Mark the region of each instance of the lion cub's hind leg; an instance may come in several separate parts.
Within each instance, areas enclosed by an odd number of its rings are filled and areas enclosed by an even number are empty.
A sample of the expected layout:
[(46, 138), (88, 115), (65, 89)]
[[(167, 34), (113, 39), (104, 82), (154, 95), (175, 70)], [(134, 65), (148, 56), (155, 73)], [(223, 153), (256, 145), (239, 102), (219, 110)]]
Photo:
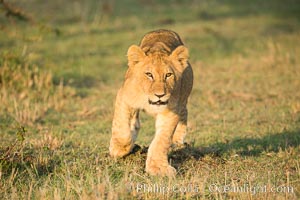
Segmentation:
[(131, 117), (130, 127), (131, 133), (133, 140), (134, 141), (136, 140), (138, 133), (140, 129), (139, 113), (139, 110), (135, 110), (137, 111), (134, 111)]
[(179, 148), (183, 147), (184, 145), (184, 139), (187, 133), (187, 117), (188, 113), (186, 107), (180, 114), (180, 118), (179, 122), (176, 127), (172, 140), (172, 147)]

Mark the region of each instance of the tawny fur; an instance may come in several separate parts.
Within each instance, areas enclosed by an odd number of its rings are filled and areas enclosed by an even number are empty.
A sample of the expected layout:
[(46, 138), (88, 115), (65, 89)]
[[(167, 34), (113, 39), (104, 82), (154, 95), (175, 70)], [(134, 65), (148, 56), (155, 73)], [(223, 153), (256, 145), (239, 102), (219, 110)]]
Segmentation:
[(128, 57), (128, 69), (125, 76), (125, 80), (116, 97), (115, 110), (112, 127), (112, 135), (109, 148), (111, 157), (122, 157), (129, 154), (132, 150), (140, 127), (139, 118), (139, 111), (144, 110), (156, 118), (155, 128), (156, 128), (155, 136), (149, 147), (146, 163), (146, 172), (152, 175), (171, 176), (175, 175), (176, 171), (173, 167), (169, 165), (167, 156), (169, 148), (172, 144), (182, 145), (187, 131), (187, 101), (193, 85), (193, 74), (191, 66), (188, 61), (189, 54), (187, 49), (183, 44), (177, 33), (167, 30), (157, 30), (149, 33), (144, 36), (141, 42), (140, 46), (133, 45), (129, 47), (127, 55)]

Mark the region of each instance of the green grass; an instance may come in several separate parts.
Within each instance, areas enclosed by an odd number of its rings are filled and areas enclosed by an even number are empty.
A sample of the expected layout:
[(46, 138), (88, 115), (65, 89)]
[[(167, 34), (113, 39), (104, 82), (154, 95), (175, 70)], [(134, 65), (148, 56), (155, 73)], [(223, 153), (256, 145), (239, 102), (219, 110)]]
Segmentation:
[[(32, 16), (36, 22), (32, 24), (5, 17), (1, 5), (0, 20), (0, 199), (7, 199), (208, 199), (300, 199), (300, 194), (300, 46), (300, 4), (296, 1), (269, 0), (245, 2), (240, 0), (152, 1), (92, 1), (79, 2), (54, 0), (46, 3), (35, 0), (8, 1)], [(144, 172), (146, 154), (144, 150), (150, 143), (154, 135), (154, 120), (142, 113), (142, 126), (137, 143), (145, 148), (125, 158), (114, 161), (108, 155), (108, 150), (115, 95), (122, 82), (126, 68), (126, 51), (131, 44), (138, 44), (144, 33), (159, 28), (171, 29), (179, 33), (189, 50), (195, 77), (194, 86), (189, 103), (189, 133), (186, 139), (189, 144), (186, 148), (170, 152), (169, 159), (178, 172), (175, 179), (152, 177)], [(231, 191), (243, 187), (253, 191)], [(159, 192), (147, 191), (156, 186)]]

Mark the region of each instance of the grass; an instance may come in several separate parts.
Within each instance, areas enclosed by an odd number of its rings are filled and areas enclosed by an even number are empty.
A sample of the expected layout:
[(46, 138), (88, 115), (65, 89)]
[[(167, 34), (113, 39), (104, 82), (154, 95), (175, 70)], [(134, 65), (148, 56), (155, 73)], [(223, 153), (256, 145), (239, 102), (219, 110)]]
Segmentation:
[[(300, 92), (300, 46), (300, 4), (295, 1), (252, 1), (245, 4), (242, 0), (150, 1), (101, 1), (71, 2), (54, 0), (44, 3), (34, 0), (10, 1), (10, 3), (21, 8), (35, 19), (34, 25), (6, 17), (1, 9), (0, 25), (0, 199), (206, 199), (300, 199)], [(144, 33), (157, 28), (172, 29), (179, 33), (190, 50), (191, 62), (195, 75), (194, 86), (189, 103), (189, 133), (186, 139), (189, 144), (185, 149), (170, 151), (169, 160), (179, 171), (175, 179), (152, 177), (145, 173), (146, 148), (152, 140), (154, 131), (154, 121), (144, 113), (142, 117), (142, 127), (137, 143), (144, 148), (129, 156), (115, 161), (108, 156), (108, 151), (114, 99), (123, 79), (126, 68), (126, 50), (132, 44), (137, 44)]]

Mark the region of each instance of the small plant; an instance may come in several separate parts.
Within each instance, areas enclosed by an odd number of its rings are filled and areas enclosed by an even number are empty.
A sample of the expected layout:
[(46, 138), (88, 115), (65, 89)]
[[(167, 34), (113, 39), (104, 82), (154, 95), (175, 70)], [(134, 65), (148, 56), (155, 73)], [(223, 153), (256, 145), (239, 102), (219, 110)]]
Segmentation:
[(0, 159), (0, 172), (5, 171), (9, 168), (17, 163), (19, 163), (23, 162), (23, 153), (25, 137), (26, 130), (25, 127), (21, 126), (19, 126), (16, 131), (16, 138), (14, 142), (3, 150), (0, 149), (0, 151), (3, 151), (1, 156)]

